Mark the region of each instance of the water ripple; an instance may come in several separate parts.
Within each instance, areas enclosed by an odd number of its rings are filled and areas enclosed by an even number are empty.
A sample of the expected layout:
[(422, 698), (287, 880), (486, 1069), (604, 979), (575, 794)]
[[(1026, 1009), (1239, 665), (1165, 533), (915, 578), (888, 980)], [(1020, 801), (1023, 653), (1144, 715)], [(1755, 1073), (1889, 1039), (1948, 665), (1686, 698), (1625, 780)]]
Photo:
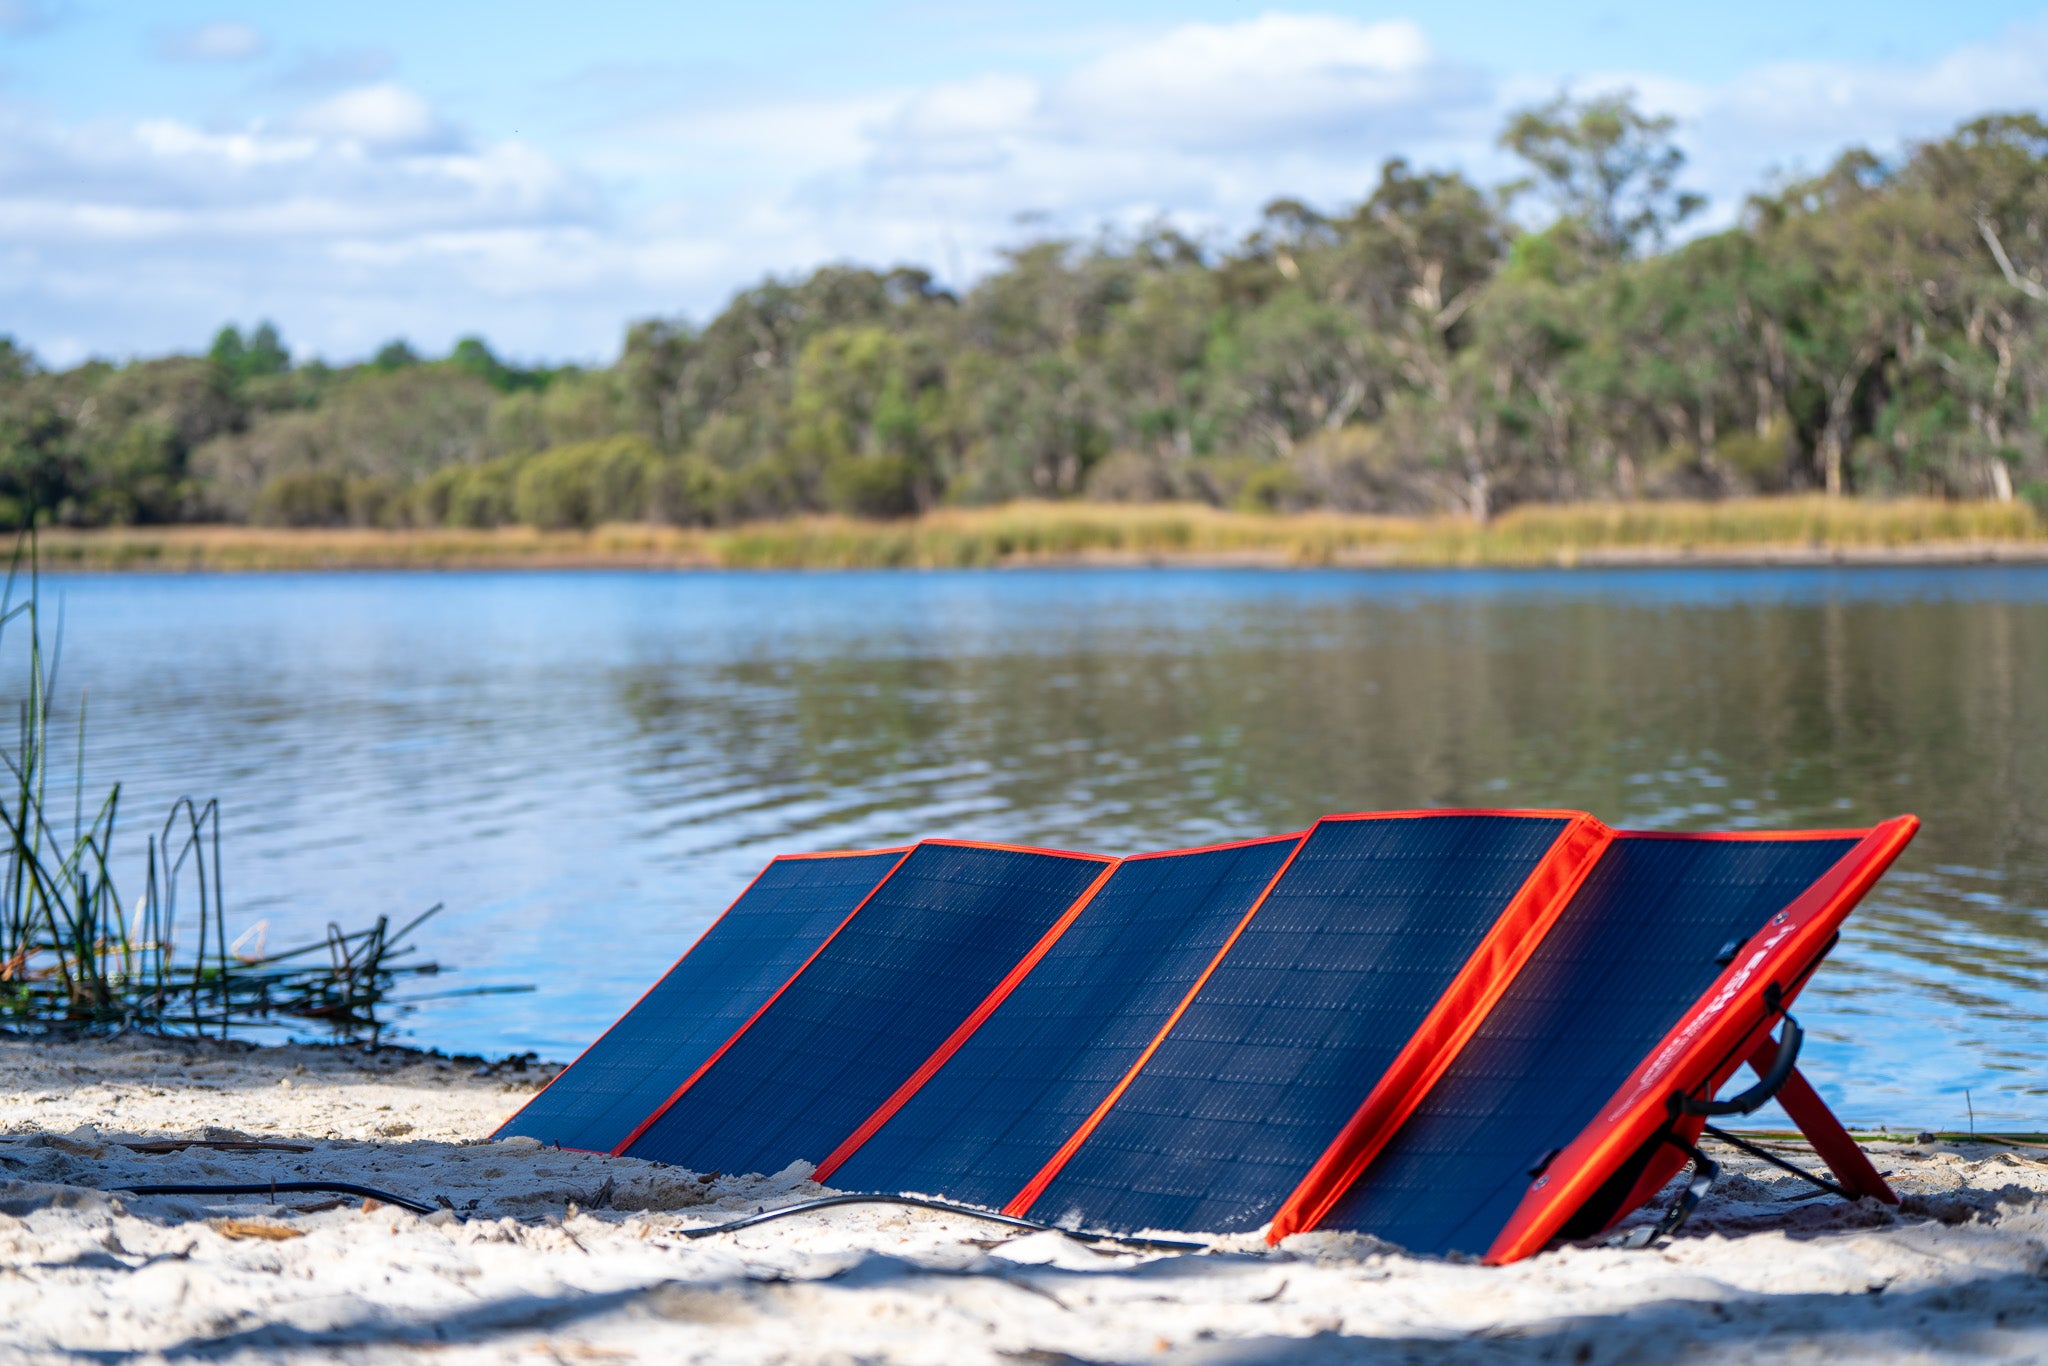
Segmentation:
[[(531, 574), (54, 577), (66, 605), (65, 692), (90, 687), (89, 783), (124, 782), (123, 861), (138, 865), (147, 818), (182, 793), (223, 798), (232, 914), (272, 918), (272, 941), (446, 900), (425, 946), (468, 982), (535, 981), (537, 995), (431, 1003), (407, 1022), (418, 1038), (450, 1047), (571, 1054), (643, 990), (774, 853), (804, 847), (877, 847), (935, 833), (1122, 853), (1296, 829), (1324, 811), (1450, 805), (1582, 807), (1637, 828), (1841, 826), (1915, 810), (1924, 834), (1857, 917), (1806, 998), (1811, 1074), (1851, 1119), (1949, 1127), (1966, 1121), (2048, 1127), (2048, 688), (2048, 570), (1987, 569), (1364, 573), (1049, 571), (899, 575)], [(19, 678), (18, 636), (0, 648), (0, 679)]]

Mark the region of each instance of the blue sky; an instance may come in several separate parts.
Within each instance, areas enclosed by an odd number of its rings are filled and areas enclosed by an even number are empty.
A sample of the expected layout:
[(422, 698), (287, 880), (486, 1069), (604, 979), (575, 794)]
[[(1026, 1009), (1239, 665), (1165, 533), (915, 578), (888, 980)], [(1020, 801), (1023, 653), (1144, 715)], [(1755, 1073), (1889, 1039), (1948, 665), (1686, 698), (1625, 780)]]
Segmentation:
[(2048, 10), (2037, 4), (1725, 4), (1691, 13), (1613, 3), (1258, 6), (1222, 3), (692, 4), (361, 3), (258, 7), (162, 0), (0, 0), (0, 326), (52, 363), (198, 347), (221, 321), (273, 317), (298, 352), (348, 360), (397, 335), (435, 352), (471, 331), (521, 359), (604, 361), (629, 320), (654, 314), (708, 317), (737, 287), (832, 260), (922, 263), (964, 284), (1031, 232), (1086, 233), (1164, 216), (1213, 242), (1231, 241), (1276, 194), (1337, 206), (1362, 195), (1382, 158), (1396, 153), (1493, 180), (1511, 172), (1491, 143), (1506, 111), (1555, 92), (1632, 87), (1648, 107), (1674, 114), (1719, 223), (1770, 175), (1816, 167), (1851, 142), (1888, 150), (1989, 108), (2041, 107), (2048, 89)]

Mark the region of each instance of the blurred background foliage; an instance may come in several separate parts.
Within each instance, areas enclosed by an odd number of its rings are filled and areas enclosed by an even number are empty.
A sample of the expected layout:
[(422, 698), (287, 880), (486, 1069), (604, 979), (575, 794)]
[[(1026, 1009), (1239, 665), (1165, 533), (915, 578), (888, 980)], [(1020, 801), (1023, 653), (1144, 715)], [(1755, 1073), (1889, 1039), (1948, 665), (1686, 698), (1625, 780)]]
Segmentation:
[(394, 340), (361, 365), (296, 364), (272, 325), (222, 328), (206, 354), (51, 369), (0, 337), (0, 524), (100, 525), (222, 521), (298, 526), (586, 526), (624, 520), (707, 526), (814, 510), (878, 517), (1017, 498), (1194, 499), (1238, 509), (1496, 513), (1520, 503), (1790, 492), (2048, 500), (2048, 126), (2032, 114), (1984, 116), (1889, 160), (1853, 150), (1821, 174), (1754, 195), (1734, 228), (1666, 245), (1701, 202), (1686, 191), (1672, 126), (1620, 95), (1525, 109), (1500, 138), (1528, 167), (1527, 179), (1494, 188), (1389, 160), (1367, 198), (1341, 210), (1276, 200), (1249, 237), (1222, 249), (1159, 226), (1134, 235), (1024, 244), (963, 296), (939, 288), (925, 269), (839, 266), (745, 290), (704, 326), (662, 317), (632, 324), (611, 367), (522, 369), (472, 336), (438, 360)]

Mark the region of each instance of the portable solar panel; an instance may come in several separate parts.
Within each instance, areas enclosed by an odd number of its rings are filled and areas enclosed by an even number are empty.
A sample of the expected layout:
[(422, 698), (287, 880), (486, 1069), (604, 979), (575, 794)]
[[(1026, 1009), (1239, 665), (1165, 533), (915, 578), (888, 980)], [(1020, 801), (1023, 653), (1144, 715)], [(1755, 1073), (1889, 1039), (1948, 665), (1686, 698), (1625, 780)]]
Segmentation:
[(524, 1136), (574, 1149), (609, 1153), (778, 990), (906, 854), (898, 851), (783, 856), (772, 861), (684, 956), (625, 1015), (493, 1135), (498, 1138)]
[(625, 1154), (707, 1170), (775, 1171), (798, 1159), (817, 1161), (830, 1153), (941, 1045), (1067, 913), (1114, 861), (1097, 856), (932, 840), (917, 846), (774, 1000), (628, 1142)]
[[(1854, 906), (1918, 829), (1910, 816), (1865, 831), (1692, 835), (1617, 833), (1581, 812), (1441, 811), (1327, 817), (1306, 834), (1120, 859), (935, 840), (905, 851), (778, 858), (636, 1007), (499, 1131), (706, 1169), (772, 1171), (807, 1157), (839, 1188), (941, 1195), (1067, 1225), (1229, 1232), (1266, 1226), (1269, 1239), (1316, 1227), (1366, 1231), (1426, 1252), (1481, 1252), (1497, 1263), (1612, 1223), (1653, 1195), (1688, 1157), (1711, 1170), (1695, 1145), (1706, 1115), (1749, 1109), (1775, 1094), (1850, 1195), (1897, 1198), (1794, 1066), (1800, 1037), (1786, 1012)], [(1766, 1079), (1729, 1102), (1712, 1098), (1745, 1061)]]
[(851, 1191), (915, 1191), (998, 1208), (1022, 1188), (1130, 1069), (1302, 839), (1298, 834), (1239, 844), (1130, 858), (1121, 862), (1040, 960), (915, 1090), (877, 1111), (818, 1171), (817, 1179)]
[(1369, 1232), (1418, 1252), (1483, 1254), (1491, 1247), (1547, 1157), (1560, 1151), (1585, 1128), (1633, 1070), (1713, 986), (1738, 951), (1857, 845), (1856, 834), (1833, 838), (1676, 839), (1624, 835), (1617, 838), (1467, 1045), (1384, 1150), (1315, 1227)]
[(1530, 912), (1521, 896), (1530, 886), (1552, 886), (1543, 869), (1565, 847), (1589, 867), (1592, 847), (1578, 836), (1598, 823), (1572, 813), (1418, 813), (1394, 816), (1330, 818), (1318, 823), (1178, 1014), (1122, 1087), (1009, 1206), (1038, 1218), (1115, 1229), (1251, 1230), (1267, 1222), (1332, 1148), (1399, 1059), (1414, 1059), (1413, 1040), (1447, 1028), (1437, 1051), (1454, 1046), (1467, 1024), (1437, 1014), (1475, 963), (1495, 977), (1518, 964), (1562, 904)]

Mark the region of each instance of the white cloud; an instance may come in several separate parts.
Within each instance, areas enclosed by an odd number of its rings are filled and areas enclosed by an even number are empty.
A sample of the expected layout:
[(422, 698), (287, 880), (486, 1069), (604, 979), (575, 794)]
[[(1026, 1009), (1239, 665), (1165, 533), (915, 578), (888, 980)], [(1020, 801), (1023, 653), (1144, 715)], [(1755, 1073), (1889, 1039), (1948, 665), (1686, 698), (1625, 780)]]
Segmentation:
[(871, 152), (874, 124), (902, 106), (901, 95), (886, 93), (830, 99), (805, 98), (689, 111), (607, 130), (605, 145), (597, 154), (611, 168), (659, 177), (731, 166), (784, 181), (856, 163)]
[(1369, 24), (1332, 16), (1268, 14), (1230, 24), (1190, 24), (1113, 45), (1062, 73), (1042, 78), (996, 72), (853, 100), (779, 102), (649, 122), (616, 136), (609, 156), (645, 176), (680, 183), (753, 170), (750, 192), (778, 198), (786, 231), (808, 218), (803, 237), (855, 259), (892, 251), (921, 253), (949, 272), (954, 257), (969, 271), (989, 262), (1020, 210), (1042, 211), (1056, 231), (1088, 232), (1104, 221), (1131, 223), (1168, 212), (1194, 227), (1239, 224), (1277, 192), (1352, 199), (1367, 190), (1382, 158), (1402, 152), (1441, 153), (1493, 116), (1488, 83), (1436, 54), (1418, 25), (1405, 21)]
[(269, 44), (263, 32), (252, 24), (236, 21), (215, 21), (188, 28), (169, 31), (159, 35), (155, 46), (158, 55), (167, 61), (228, 64), (252, 61), (267, 54)]
[[(1042, 211), (1042, 230), (1080, 235), (1169, 213), (1184, 228), (1228, 240), (1250, 226), (1261, 204), (1283, 193), (1335, 208), (1367, 194), (1385, 156), (1463, 167), (1485, 180), (1508, 173), (1492, 139), (1508, 109), (1556, 90), (1530, 73), (1480, 73), (1445, 56), (1415, 22), (1272, 12), (1243, 20), (1104, 37), (1086, 52), (1031, 74), (994, 68), (920, 86), (733, 100), (699, 88), (692, 103), (542, 147), (469, 129), (376, 66), (356, 68), (295, 113), (215, 127), (175, 118), (74, 125), (0, 105), (0, 316), (40, 349), (86, 345), (112, 353), (194, 346), (224, 318), (276, 317), (299, 352), (357, 356), (401, 332), (430, 349), (477, 330), (517, 356), (598, 358), (613, 351), (627, 319), (683, 309), (701, 318), (765, 273), (798, 273), (828, 260), (923, 263), (964, 284), (1020, 237), (1019, 212)], [(2048, 84), (2048, 26), (1912, 63), (1762, 65), (1717, 86), (1676, 82), (1652, 70), (1595, 74), (1575, 89), (1637, 88), (1648, 107), (1677, 113), (1695, 158), (1691, 181), (1713, 194), (1725, 218), (1773, 165), (1819, 165), (1849, 140), (1887, 148), (1991, 107), (2038, 104)]]
[(1861, 146), (1889, 156), (1911, 141), (1943, 135), (1965, 119), (1987, 112), (2041, 108), (2048, 88), (2048, 23), (2014, 25), (1995, 42), (1964, 45), (1916, 63), (1778, 62), (1757, 66), (1715, 86), (1675, 80), (1648, 71), (1608, 73), (1573, 83), (1579, 92), (1633, 88), (1646, 107), (1678, 116), (1681, 140), (1691, 154), (1690, 179), (1712, 196), (1711, 227), (1730, 222), (1748, 194), (1765, 188), (1772, 175), (1816, 173), (1848, 146)]
[[(498, 318), (515, 317), (542, 354), (593, 354), (589, 339), (615, 336), (622, 300), (604, 297), (601, 321), (570, 299), (549, 336), (537, 299), (563, 287), (518, 262), (548, 257), (530, 243), (559, 240), (564, 259), (592, 258), (591, 235), (603, 220), (601, 196), (587, 177), (517, 139), (464, 146), (447, 138), (444, 120), (412, 96), (315, 109), (285, 123), (217, 131), (170, 119), (65, 125), (24, 110), (0, 108), (0, 240), (9, 247), (0, 310), (33, 346), (42, 341), (34, 324), (47, 318), (51, 337), (89, 336), (96, 348), (112, 354), (191, 347), (224, 318), (276, 317), (303, 349), (350, 355), (401, 331), (434, 343), (493, 321), (476, 315), (476, 301), (531, 296)], [(494, 237), (522, 246), (492, 248)]]
[(990, 73), (964, 81), (941, 83), (916, 92), (897, 107), (896, 130), (913, 136), (951, 138), (967, 136), (998, 136), (1022, 132), (1041, 123), (1044, 92), (1038, 82), (1018, 76)]
[(293, 121), (298, 129), (379, 149), (421, 149), (450, 146), (456, 138), (425, 98), (395, 82), (385, 81), (342, 91), (302, 110)]
[(313, 137), (284, 137), (257, 131), (211, 132), (174, 120), (147, 120), (134, 127), (134, 138), (139, 148), (167, 161), (175, 159), (208, 159), (224, 162), (237, 168), (308, 160), (319, 153), (321, 144)]
[(1271, 13), (1232, 24), (1191, 24), (1086, 64), (1063, 81), (1052, 97), (1068, 128), (1122, 141), (1199, 148), (1271, 147), (1276, 140), (1370, 135), (1374, 122), (1429, 117), (1480, 92), (1479, 83), (1437, 56), (1419, 25), (1403, 20), (1367, 24), (1332, 16)]

